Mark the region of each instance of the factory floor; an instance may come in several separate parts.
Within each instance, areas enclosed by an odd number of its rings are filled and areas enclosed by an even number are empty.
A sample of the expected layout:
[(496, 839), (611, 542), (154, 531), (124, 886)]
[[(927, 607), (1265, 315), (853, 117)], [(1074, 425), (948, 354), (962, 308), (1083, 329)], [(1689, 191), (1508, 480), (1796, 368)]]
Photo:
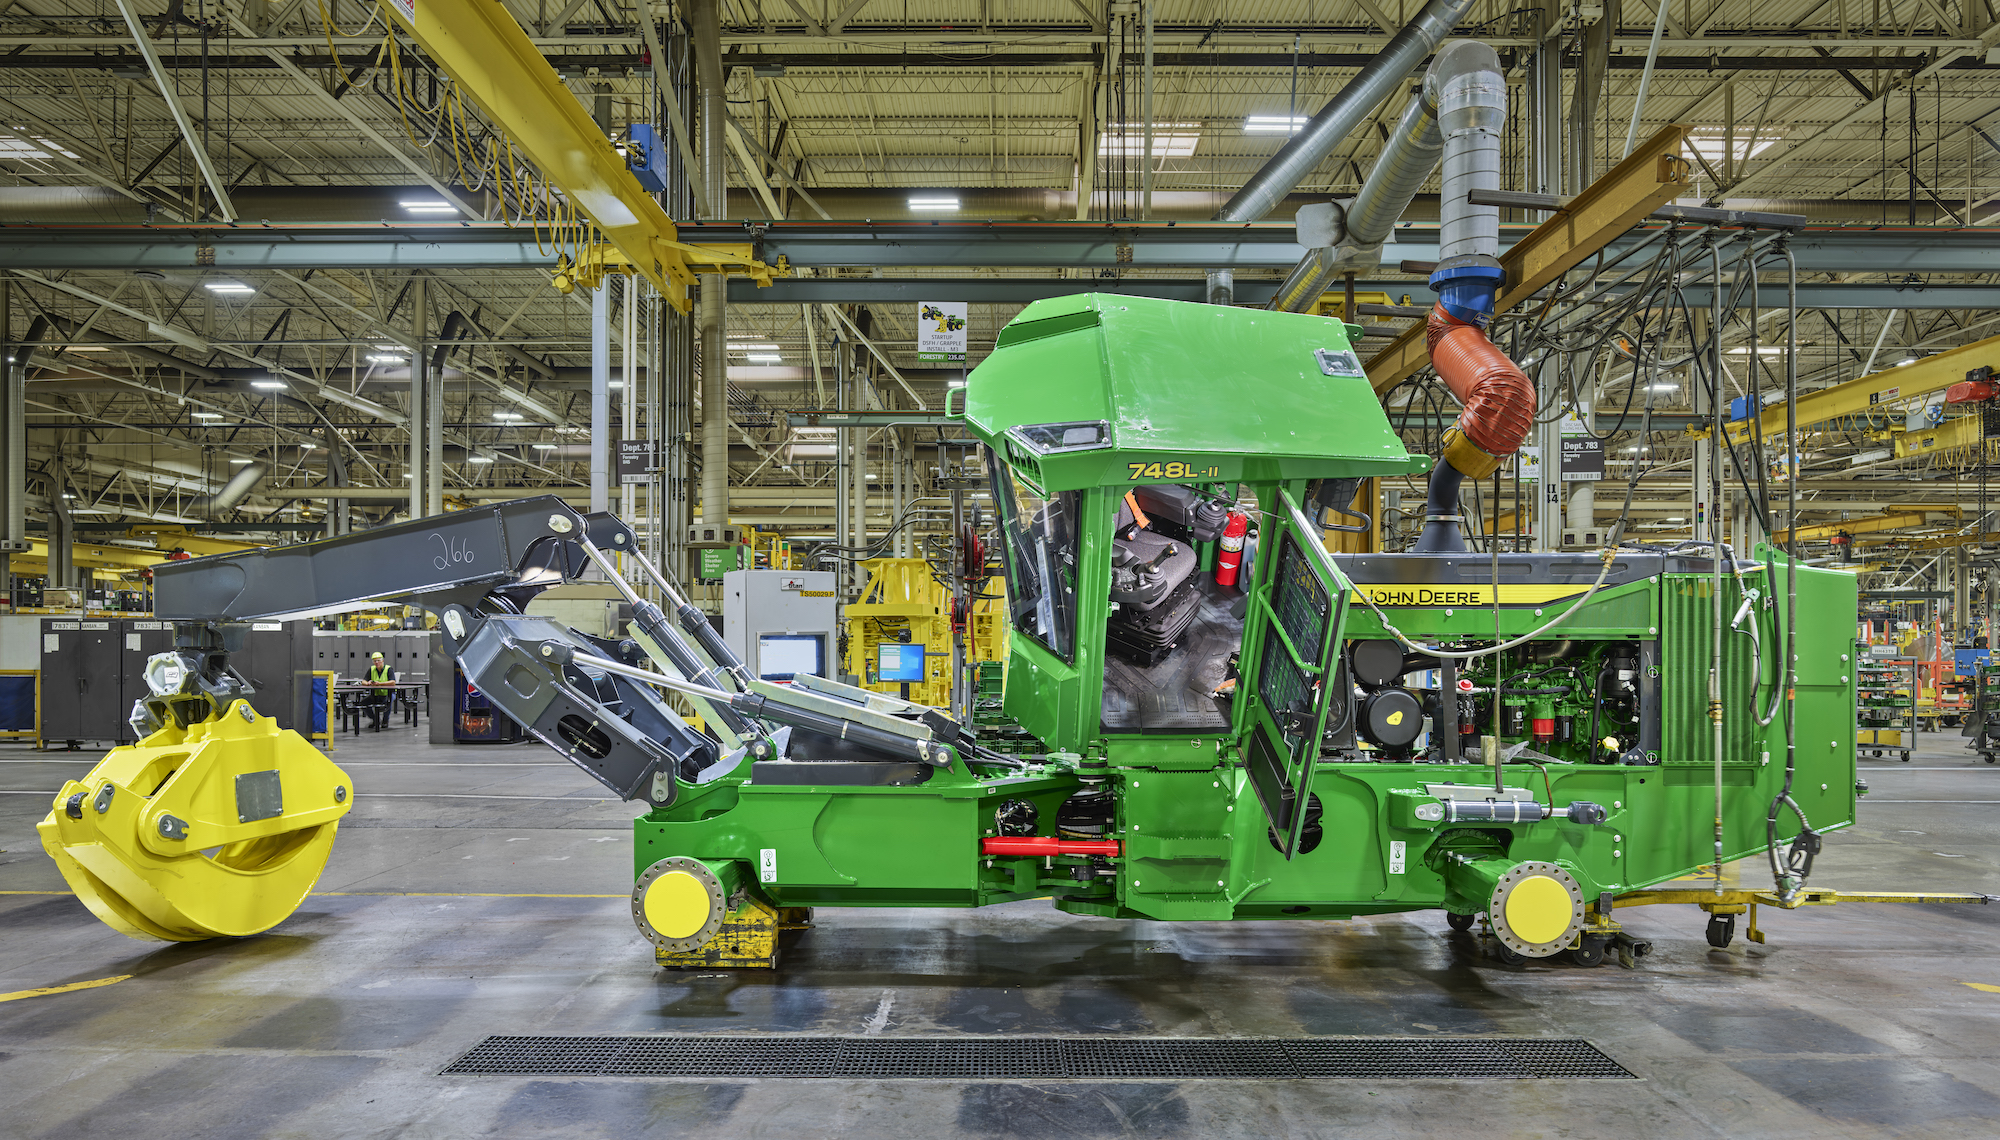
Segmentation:
[[(1629, 929), (1657, 948), (1635, 967), (1576, 968), (1564, 958), (1506, 967), (1434, 913), (1343, 922), (1171, 924), (1068, 917), (1036, 901), (976, 911), (822, 909), (778, 972), (659, 972), (628, 917), (630, 807), (537, 747), (434, 747), (401, 726), (337, 743), (360, 793), (315, 896), (291, 919), (263, 937), (177, 945), (138, 943), (109, 931), (68, 894), (32, 830), (63, 779), (83, 774), (97, 757), (0, 747), (0, 1137), (786, 1137), (1112, 1136), (1993, 1137), (2000, 1124), (2000, 907), (1858, 905), (1763, 914), (1769, 943), (1710, 950), (1693, 907), (1620, 911)], [(438, 1076), (439, 1069), (490, 1034), (755, 1033), (903, 1035), (1365, 1036), (1496, 1035), (1584, 1037), (1641, 1080), (983, 1082)], [(1857, 827), (1830, 836), (1814, 882), (1844, 889), (2000, 890), (2000, 767), (1977, 762), (1954, 736), (1923, 736), (1911, 763), (1863, 759), (1872, 788)], [(113, 984), (32, 996), (27, 991), (124, 976)]]

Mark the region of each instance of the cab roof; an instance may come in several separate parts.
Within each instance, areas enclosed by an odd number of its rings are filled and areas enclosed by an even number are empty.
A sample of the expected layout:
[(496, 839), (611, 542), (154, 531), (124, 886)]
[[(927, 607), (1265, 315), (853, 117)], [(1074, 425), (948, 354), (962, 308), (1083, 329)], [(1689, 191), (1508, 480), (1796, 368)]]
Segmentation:
[(967, 379), (965, 418), (970, 429), (1048, 491), (1151, 481), (1282, 480), (1405, 474), (1429, 469), (1429, 458), (1407, 454), (1364, 374), (1343, 322), (1316, 316), (1088, 292), (1032, 303), (1000, 332), (995, 350)]

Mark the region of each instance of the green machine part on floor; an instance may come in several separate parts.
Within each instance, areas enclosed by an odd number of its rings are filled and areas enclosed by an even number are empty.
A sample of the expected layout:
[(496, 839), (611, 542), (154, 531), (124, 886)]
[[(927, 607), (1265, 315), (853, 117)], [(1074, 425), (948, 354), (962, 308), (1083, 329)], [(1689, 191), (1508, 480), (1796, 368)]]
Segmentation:
[[(1326, 524), (1347, 525), (1357, 479), (1427, 471), (1393, 431), (1338, 320), (1098, 294), (1038, 301), (1008, 324), (965, 388), (963, 418), (989, 451), (1015, 617), (1004, 710), (1049, 751), (1015, 758), (967, 754), (945, 766), (748, 760), (636, 820), (634, 915), (666, 964), (771, 965), (781, 933), (814, 906), (977, 906), (1046, 896), (1068, 913), (1165, 920), (1322, 919), (1444, 908), (1460, 930), (1485, 914), (1504, 959), (1571, 952), (1593, 965), (1616, 936), (1612, 898), (1775, 848), (1780, 890), (1799, 888), (1821, 835), (1855, 820), (1853, 576), (1784, 563), (1777, 550), (1716, 564), (1712, 547), (1626, 548), (1585, 554), (1326, 554)], [(1781, 663), (1787, 570), (1796, 581), (1796, 678), (1787, 691)], [(1788, 773), (1787, 713), (1798, 727)]]

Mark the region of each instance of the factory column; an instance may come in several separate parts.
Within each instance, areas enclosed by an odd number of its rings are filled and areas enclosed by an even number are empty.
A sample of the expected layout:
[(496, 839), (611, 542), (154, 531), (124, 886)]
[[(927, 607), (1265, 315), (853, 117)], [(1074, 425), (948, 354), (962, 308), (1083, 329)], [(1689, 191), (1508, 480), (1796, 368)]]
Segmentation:
[(609, 450), (611, 446), (611, 431), (609, 407), (610, 350), (609, 335), (612, 279), (606, 276), (591, 293), (590, 428), (589, 473), (590, 510), (594, 513), (609, 511)]
[(33, 347), (31, 342), (15, 344), (11, 319), (11, 281), (0, 281), (0, 349), (4, 349), (4, 371), (0, 371), (0, 596), (11, 596), (11, 556), (26, 549), (26, 504), (25, 378), (27, 358)]
[[(724, 525), (728, 518), (728, 429), (725, 334), (725, 277), (710, 273), (699, 278), (702, 441), (701, 513), (704, 524)], [(716, 0), (692, 0), (688, 13), (700, 99), (697, 136), (700, 146), (701, 179), (711, 218), (726, 216), (726, 141), (725, 78), (720, 59), (720, 15)]]
[(408, 418), (409, 442), (408, 474), (410, 481), (409, 515), (413, 520), (428, 515), (427, 499), (429, 484), (427, 469), (436, 456), (428, 450), (428, 386), (426, 379), (427, 296), (425, 279), (420, 270), (412, 278), (409, 291), (411, 306), (411, 338), (409, 364), (410, 399)]

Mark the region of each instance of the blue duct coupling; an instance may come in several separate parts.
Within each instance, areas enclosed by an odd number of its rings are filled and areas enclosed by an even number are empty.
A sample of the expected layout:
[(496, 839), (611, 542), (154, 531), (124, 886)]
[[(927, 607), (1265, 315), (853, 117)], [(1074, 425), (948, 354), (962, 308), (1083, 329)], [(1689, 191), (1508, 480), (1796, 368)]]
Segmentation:
[(1441, 265), (1431, 275), (1429, 283), (1439, 296), (1439, 303), (1451, 317), (1484, 330), (1493, 316), (1499, 290), (1504, 281), (1505, 271), (1500, 265), (1468, 262), (1455, 265)]

